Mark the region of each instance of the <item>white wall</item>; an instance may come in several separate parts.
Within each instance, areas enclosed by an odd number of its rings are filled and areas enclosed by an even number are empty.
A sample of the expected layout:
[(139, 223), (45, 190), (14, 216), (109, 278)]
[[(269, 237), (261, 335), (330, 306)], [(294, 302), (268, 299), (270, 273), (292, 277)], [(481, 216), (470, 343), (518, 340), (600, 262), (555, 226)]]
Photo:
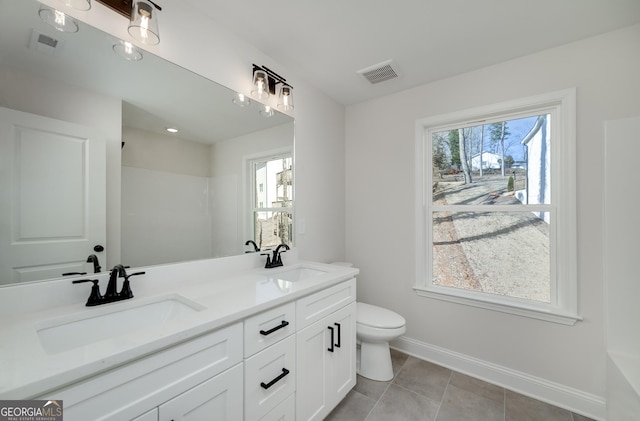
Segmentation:
[(293, 151), (293, 123), (282, 125), (219, 142), (213, 145), (211, 151), (211, 176), (210, 181), (211, 195), (213, 252), (214, 256), (224, 256), (244, 253), (244, 242), (254, 237), (250, 227), (251, 220), (247, 211), (251, 207), (249, 185), (249, 169), (246, 164), (246, 160), (274, 152)]
[[(295, 243), (299, 249), (300, 258), (321, 261), (343, 260), (345, 248), (344, 139), (344, 107), (326, 96), (313, 86), (248, 43), (237, 38), (216, 25), (214, 21), (185, 7), (163, 7), (160, 24), (161, 40), (160, 45), (144, 48), (157, 55), (239, 92), (250, 95), (252, 63), (263, 64), (275, 70), (289, 81), (294, 88), (296, 109), (291, 114), (295, 119), (295, 155), (296, 167), (295, 182), (296, 218), (304, 221), (304, 235), (298, 231)], [(46, 4), (60, 9), (81, 20), (122, 39), (131, 40), (127, 32), (126, 20), (94, 1), (89, 12), (73, 11), (57, 0), (41, 0)], [(275, 106), (275, 98), (270, 104)]]
[[(414, 340), (584, 392), (597, 399), (605, 396), (605, 362), (603, 310), (602, 207), (604, 120), (638, 115), (640, 111), (640, 25), (628, 28), (422, 86), (382, 98), (346, 107), (346, 224), (347, 228), (346, 259), (361, 269), (358, 285), (358, 300), (389, 307), (407, 318), (407, 337)], [(414, 282), (414, 125), (416, 119), (576, 86), (577, 90), (577, 198), (579, 312), (585, 319), (571, 327), (417, 296), (412, 289)]]
[(638, 201), (638, 186), (640, 175), (637, 170), (637, 158), (640, 154), (640, 135), (637, 130), (640, 125), (640, 117), (608, 121), (605, 126), (604, 229), (603, 254), (604, 258), (606, 342), (608, 355), (607, 363), (607, 407), (609, 420), (635, 420), (640, 412), (640, 335), (637, 330), (640, 319), (640, 307), (637, 302), (640, 295), (637, 265), (638, 251), (638, 239), (640, 235), (640, 223), (634, 211)]

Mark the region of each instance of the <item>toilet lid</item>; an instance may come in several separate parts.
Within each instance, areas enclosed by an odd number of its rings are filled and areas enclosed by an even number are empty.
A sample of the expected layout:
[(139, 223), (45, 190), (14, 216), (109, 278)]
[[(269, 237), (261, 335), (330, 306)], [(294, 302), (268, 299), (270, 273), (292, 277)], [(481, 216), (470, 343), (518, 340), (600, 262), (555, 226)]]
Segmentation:
[(406, 322), (404, 318), (398, 314), (390, 310), (364, 303), (357, 302), (356, 321), (360, 324), (376, 328), (398, 328), (404, 326)]

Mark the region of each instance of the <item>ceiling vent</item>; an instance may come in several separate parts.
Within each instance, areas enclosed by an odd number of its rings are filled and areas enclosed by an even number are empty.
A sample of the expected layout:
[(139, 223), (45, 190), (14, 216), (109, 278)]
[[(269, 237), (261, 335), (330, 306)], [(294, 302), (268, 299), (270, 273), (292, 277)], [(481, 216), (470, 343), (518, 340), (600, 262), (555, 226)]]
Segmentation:
[(64, 41), (52, 37), (41, 33), (36, 31), (37, 30), (32, 30), (31, 39), (30, 38), (29, 48), (45, 54), (54, 56), (59, 54), (61, 52)]
[(371, 84), (375, 84), (389, 80), (394, 79), (398, 77), (398, 71), (393, 67), (395, 64), (391, 59), (386, 61), (360, 70), (356, 72), (366, 78)]

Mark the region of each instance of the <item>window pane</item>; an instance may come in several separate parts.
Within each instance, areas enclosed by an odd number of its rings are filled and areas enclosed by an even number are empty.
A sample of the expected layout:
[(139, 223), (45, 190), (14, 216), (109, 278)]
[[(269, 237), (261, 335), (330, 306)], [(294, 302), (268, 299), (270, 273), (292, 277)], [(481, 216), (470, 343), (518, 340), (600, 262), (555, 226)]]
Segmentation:
[(255, 191), (255, 204), (261, 208), (280, 207), (290, 207), (292, 204), (293, 192), (292, 175), (292, 158), (290, 157), (281, 157), (254, 163)]
[(284, 211), (282, 212), (254, 212), (255, 240), (261, 249), (274, 248), (283, 243), (290, 245), (292, 238), (292, 212)]
[(481, 204), (485, 205), (526, 204), (550, 204), (551, 175), (550, 170), (550, 114), (509, 120), (487, 124), (460, 128), (434, 133), (432, 137), (433, 176), (432, 199), (435, 204)]
[(433, 212), (433, 281), (435, 285), (471, 290), (550, 303), (550, 291), (549, 225), (550, 216), (548, 212), (539, 213), (523, 212)]

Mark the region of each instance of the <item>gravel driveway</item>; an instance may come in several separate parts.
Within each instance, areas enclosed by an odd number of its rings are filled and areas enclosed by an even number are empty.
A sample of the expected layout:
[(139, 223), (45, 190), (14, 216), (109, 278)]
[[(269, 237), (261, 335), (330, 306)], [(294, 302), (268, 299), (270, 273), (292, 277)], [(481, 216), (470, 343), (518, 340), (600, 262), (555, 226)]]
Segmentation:
[[(436, 284), (546, 302), (550, 302), (549, 228), (546, 222), (529, 212), (458, 212), (454, 213), (440, 212), (435, 215), (434, 234), (434, 273), (436, 277)], [(520, 204), (512, 193), (506, 191), (508, 177), (492, 175), (474, 179), (473, 183), (466, 185), (459, 181), (439, 180), (434, 189), (435, 204)]]

